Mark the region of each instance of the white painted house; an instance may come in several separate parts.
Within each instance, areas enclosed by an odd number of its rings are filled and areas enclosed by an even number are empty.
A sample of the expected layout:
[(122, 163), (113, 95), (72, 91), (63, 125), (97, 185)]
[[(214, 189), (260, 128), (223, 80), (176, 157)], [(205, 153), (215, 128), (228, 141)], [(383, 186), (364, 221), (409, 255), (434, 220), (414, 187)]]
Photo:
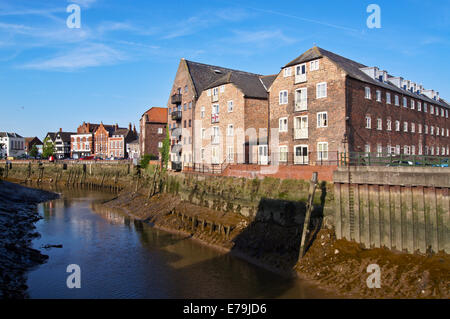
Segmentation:
[(0, 132), (0, 142), (1, 146), (0, 153), (1, 157), (18, 157), (25, 154), (25, 138), (24, 138), (16, 133)]

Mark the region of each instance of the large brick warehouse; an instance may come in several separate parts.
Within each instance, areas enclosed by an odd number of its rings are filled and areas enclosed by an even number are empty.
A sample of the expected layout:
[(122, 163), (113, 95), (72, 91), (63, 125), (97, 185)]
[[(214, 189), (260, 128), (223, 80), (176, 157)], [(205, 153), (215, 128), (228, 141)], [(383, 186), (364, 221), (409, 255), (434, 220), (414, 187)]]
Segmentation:
[(226, 163), (308, 165), (336, 162), (339, 154), (351, 152), (370, 153), (374, 156), (421, 155), (448, 156), (450, 143), (448, 114), (450, 106), (435, 90), (427, 90), (415, 82), (391, 75), (377, 67), (369, 67), (318, 47), (313, 47), (282, 67), (278, 74), (265, 76), (182, 60), (180, 64), (168, 103), (168, 121), (173, 145), (172, 152), (172, 161), (181, 162), (183, 167), (189, 166), (193, 163), (216, 164)]

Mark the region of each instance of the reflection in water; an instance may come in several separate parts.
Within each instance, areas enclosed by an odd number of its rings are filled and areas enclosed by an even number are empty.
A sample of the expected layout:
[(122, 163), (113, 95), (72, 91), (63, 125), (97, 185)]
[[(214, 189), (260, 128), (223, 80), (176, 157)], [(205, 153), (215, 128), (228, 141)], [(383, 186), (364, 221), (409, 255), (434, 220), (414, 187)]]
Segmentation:
[[(44, 252), (50, 256), (49, 262), (29, 274), (28, 284), (31, 298), (319, 298), (328, 297), (324, 293), (297, 280), (282, 277), (259, 268), (225, 253), (218, 252), (179, 235), (175, 235), (157, 230), (144, 223), (132, 219), (116, 211), (100, 209), (95, 204), (113, 197), (107, 194), (80, 191), (76, 192), (66, 192), (62, 199), (40, 205), (39, 209), (44, 219), (37, 223), (37, 229), (43, 236), (32, 243), (36, 248), (48, 244), (62, 244), (64, 249), (54, 249)], [(78, 264), (81, 268), (81, 289), (67, 289), (66, 284), (67, 275), (66, 267), (71, 264)]]

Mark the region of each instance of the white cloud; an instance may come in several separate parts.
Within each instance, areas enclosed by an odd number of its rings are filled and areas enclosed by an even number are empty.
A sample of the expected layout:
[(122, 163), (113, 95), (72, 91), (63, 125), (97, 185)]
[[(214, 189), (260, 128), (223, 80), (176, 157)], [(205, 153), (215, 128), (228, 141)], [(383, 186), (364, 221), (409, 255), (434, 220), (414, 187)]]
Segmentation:
[(114, 64), (126, 60), (126, 57), (120, 52), (103, 44), (91, 44), (88, 46), (78, 48), (72, 51), (67, 52), (46, 60), (37, 61), (27, 64), (21, 66), (21, 68), (27, 69), (40, 70), (69, 71), (73, 71), (90, 67), (95, 67)]

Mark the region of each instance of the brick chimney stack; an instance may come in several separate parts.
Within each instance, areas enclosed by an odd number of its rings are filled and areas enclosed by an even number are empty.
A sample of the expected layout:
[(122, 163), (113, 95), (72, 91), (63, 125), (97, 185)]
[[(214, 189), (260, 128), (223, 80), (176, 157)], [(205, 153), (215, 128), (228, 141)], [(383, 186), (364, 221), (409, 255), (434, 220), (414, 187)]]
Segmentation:
[(59, 132), (62, 132), (62, 128), (61, 129), (60, 127)]
[(132, 129), (132, 125), (130, 121), (129, 126), (129, 131), (133, 130)]

